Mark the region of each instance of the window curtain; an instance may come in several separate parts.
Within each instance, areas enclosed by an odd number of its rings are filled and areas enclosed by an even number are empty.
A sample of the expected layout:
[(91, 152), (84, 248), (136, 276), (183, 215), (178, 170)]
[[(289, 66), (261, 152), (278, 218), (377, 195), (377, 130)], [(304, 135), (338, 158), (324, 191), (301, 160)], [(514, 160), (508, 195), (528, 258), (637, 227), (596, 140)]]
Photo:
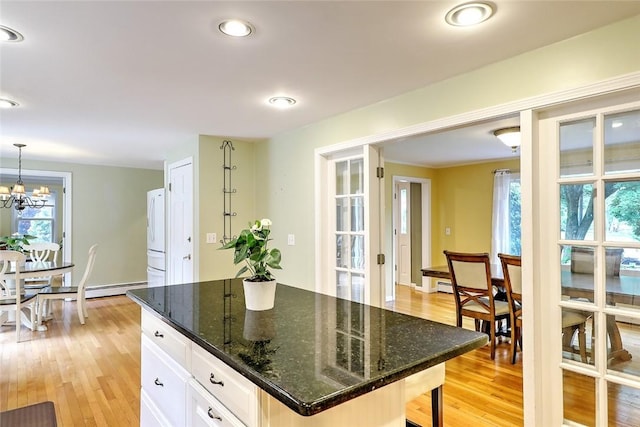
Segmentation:
[(492, 220), (492, 234), (491, 257), (491, 262), (498, 265), (500, 261), (497, 255), (499, 253), (510, 253), (510, 226), (509, 203), (511, 175), (510, 170), (497, 170), (494, 175), (493, 201)]

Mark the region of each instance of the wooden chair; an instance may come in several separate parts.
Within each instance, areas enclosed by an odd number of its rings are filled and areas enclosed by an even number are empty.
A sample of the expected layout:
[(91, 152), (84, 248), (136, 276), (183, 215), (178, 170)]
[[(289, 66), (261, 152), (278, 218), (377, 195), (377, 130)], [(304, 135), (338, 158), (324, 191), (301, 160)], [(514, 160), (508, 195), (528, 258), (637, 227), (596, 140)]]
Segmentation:
[(37, 292), (27, 292), (24, 288), (24, 283), (21, 279), (20, 273), (17, 267), (16, 272), (7, 277), (11, 263), (15, 263), (16, 266), (24, 263), (27, 257), (21, 252), (4, 250), (0, 252), (0, 323), (5, 322), (8, 315), (8, 311), (15, 311), (16, 340), (19, 342), (23, 311), (23, 308), (28, 307), (30, 310), (30, 318), (32, 331), (35, 326), (35, 319), (37, 296)]
[[(502, 265), (505, 286), (510, 309), (511, 335), (511, 350), (512, 364), (515, 363), (517, 347), (518, 343), (522, 351), (522, 340), (521, 336), (522, 326), (522, 290), (521, 267), (521, 257), (512, 255), (502, 254), (498, 254)], [(573, 310), (563, 309), (562, 318), (563, 350), (572, 352), (571, 343), (576, 332), (578, 333), (579, 350), (582, 362), (587, 363), (585, 328), (589, 315), (579, 311)]]
[[(89, 255), (86, 267), (83, 275), (77, 287), (70, 286), (56, 287), (49, 287), (45, 288), (38, 293), (39, 306), (42, 307), (47, 302), (51, 300), (58, 299), (76, 298), (78, 317), (81, 324), (85, 325), (85, 320), (88, 316), (86, 308), (86, 287), (87, 281), (92, 271), (94, 264), (98, 245), (94, 244), (89, 250)], [(38, 310), (38, 324), (42, 323), (43, 310)]]
[[(29, 259), (33, 262), (45, 262), (49, 261), (56, 262), (58, 253), (60, 249), (60, 244), (49, 242), (35, 242), (23, 246), (23, 250), (27, 252)], [(30, 290), (35, 290), (39, 291), (48, 286), (52, 286), (53, 276), (51, 275), (44, 276), (25, 279), (25, 289)], [(38, 311), (44, 310), (47, 314), (47, 319), (50, 315), (49, 303), (45, 303), (44, 307), (38, 308)]]
[(463, 315), (474, 319), (476, 331), (480, 331), (480, 321), (488, 322), (491, 348), (491, 359), (495, 360), (496, 334), (496, 322), (508, 319), (510, 314), (508, 302), (494, 300), (493, 288), (491, 281), (490, 255), (486, 253), (460, 253), (444, 251), (449, 268), (456, 307), (457, 326), (461, 328)]
[(517, 348), (518, 343), (522, 351), (521, 327), (522, 329), (522, 290), (521, 267), (521, 256), (502, 254), (497, 254), (501, 261), (505, 286), (510, 312), (511, 338), (511, 356), (512, 364), (515, 364)]

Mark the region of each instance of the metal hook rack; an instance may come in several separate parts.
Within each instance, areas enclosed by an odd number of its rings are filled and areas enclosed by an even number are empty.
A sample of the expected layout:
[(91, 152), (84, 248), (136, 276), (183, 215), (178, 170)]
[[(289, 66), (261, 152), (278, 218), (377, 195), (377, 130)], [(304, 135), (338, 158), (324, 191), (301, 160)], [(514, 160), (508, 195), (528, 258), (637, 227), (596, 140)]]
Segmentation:
[(236, 193), (236, 189), (231, 187), (232, 172), (236, 170), (236, 166), (231, 164), (231, 154), (235, 149), (232, 142), (225, 139), (220, 147), (224, 152), (223, 175), (223, 188), (222, 190), (224, 195), (223, 200), (224, 233), (220, 243), (225, 244), (236, 237), (231, 235), (231, 219), (238, 214), (231, 209), (231, 196)]

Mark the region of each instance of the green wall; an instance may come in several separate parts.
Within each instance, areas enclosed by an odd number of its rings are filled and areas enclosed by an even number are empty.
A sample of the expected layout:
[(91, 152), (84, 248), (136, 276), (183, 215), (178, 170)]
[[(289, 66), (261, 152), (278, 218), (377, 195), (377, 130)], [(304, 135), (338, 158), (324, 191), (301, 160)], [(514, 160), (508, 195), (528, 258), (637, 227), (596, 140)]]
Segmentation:
[[(29, 168), (35, 170), (70, 172), (72, 176), (72, 255), (71, 259), (76, 265), (73, 276), (73, 283), (77, 284), (83, 273), (87, 260), (88, 249), (93, 243), (98, 243), (99, 247), (93, 272), (89, 282), (92, 285), (126, 283), (146, 281), (146, 191), (163, 186), (163, 172), (158, 170), (86, 165), (67, 163), (29, 161)], [(7, 168), (17, 168), (17, 159), (3, 159), (1, 166)]]
[[(630, 54), (629, 47), (640, 45), (640, 15), (618, 23), (466, 73), (412, 92), (318, 122), (272, 138), (266, 144), (256, 144), (256, 157), (266, 166), (258, 178), (262, 189), (255, 194), (256, 204), (264, 208), (273, 222), (273, 236), (279, 241), (286, 241), (287, 233), (296, 233), (296, 246), (283, 248), (283, 271), (278, 273), (278, 279), (285, 283), (314, 290), (315, 250), (314, 149), (426, 122), (535, 96), (583, 86), (640, 70), (640, 55)], [(433, 245), (432, 254), (438, 253), (438, 246)]]

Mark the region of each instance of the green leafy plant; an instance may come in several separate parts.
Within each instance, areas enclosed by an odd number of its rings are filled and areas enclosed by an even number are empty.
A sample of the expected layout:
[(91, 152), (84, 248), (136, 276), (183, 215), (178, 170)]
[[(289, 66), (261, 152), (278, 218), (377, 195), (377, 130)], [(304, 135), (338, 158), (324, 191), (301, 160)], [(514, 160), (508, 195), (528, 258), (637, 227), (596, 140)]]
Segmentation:
[(281, 259), (281, 251), (275, 248), (268, 249), (268, 245), (270, 232), (271, 221), (265, 218), (261, 220), (257, 220), (249, 224), (250, 228), (242, 230), (240, 234), (234, 239), (225, 244), (221, 249), (234, 249), (234, 264), (239, 264), (244, 262), (246, 264), (237, 272), (236, 277), (239, 277), (248, 271), (251, 275), (247, 280), (255, 282), (268, 281), (275, 279), (270, 269), (281, 269), (280, 263)]
[(19, 251), (22, 252), (23, 250), (23, 245), (29, 244), (29, 241), (37, 238), (36, 236), (28, 235), (21, 235), (16, 233), (10, 236), (0, 236), (0, 249)]

